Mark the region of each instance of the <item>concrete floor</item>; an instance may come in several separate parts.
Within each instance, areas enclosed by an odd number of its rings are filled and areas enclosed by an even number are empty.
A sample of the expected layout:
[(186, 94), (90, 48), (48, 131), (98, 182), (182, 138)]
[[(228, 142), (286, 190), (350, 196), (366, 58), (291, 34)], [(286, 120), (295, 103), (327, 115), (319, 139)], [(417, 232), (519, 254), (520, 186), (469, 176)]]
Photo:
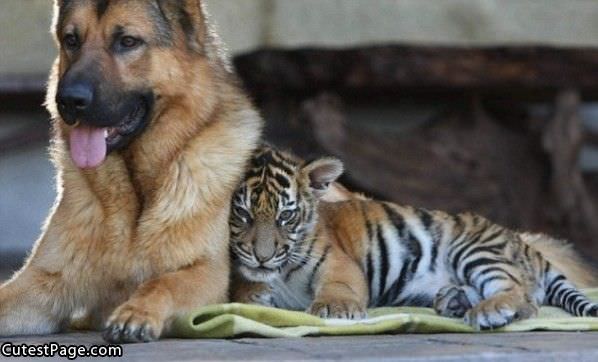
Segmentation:
[[(238, 361), (279, 361), (298, 360), (321, 361), (476, 361), (542, 362), (557, 361), (593, 362), (598, 361), (598, 333), (563, 333), (541, 332), (543, 333), (507, 334), (479, 334), (471, 335), (453, 334), (340, 337), (288, 339), (189, 340), (165, 340), (155, 343), (124, 346), (124, 360), (137, 361)], [(8, 338), (1, 342), (36, 344), (55, 342), (70, 345), (92, 345), (104, 343), (98, 333), (78, 333), (55, 336)]]

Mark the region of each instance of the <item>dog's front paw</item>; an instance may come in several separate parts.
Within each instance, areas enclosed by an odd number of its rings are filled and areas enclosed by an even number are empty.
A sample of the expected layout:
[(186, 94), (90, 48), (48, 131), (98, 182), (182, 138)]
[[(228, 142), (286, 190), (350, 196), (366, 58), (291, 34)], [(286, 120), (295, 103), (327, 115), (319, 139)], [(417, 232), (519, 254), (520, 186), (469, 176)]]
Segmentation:
[(107, 321), (103, 334), (103, 338), (110, 343), (131, 343), (150, 342), (159, 339), (163, 328), (163, 322), (161, 318), (155, 314), (137, 307), (129, 303), (125, 303), (116, 309)]
[(366, 307), (362, 305), (358, 302), (353, 300), (331, 300), (327, 301), (323, 300), (317, 300), (308, 308), (308, 313), (312, 314), (321, 318), (331, 318), (354, 319), (362, 319), (367, 316)]

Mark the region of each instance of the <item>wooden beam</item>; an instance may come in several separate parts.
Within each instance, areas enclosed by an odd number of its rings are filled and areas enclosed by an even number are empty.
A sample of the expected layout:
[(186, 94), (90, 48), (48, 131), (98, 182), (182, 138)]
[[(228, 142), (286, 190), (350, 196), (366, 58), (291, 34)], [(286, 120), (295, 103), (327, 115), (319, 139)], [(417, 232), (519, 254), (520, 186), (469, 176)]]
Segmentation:
[(240, 56), (235, 59), (235, 65), (248, 87), (259, 92), (267, 90), (309, 92), (324, 90), (358, 90), (414, 88), (483, 89), (491, 88), (512, 89), (518, 88), (539, 89), (560, 89), (573, 86), (582, 90), (598, 90), (598, 49), (579, 48), (522, 47), (474, 48), (409, 46), (394, 46), (390, 45), (340, 50), (334, 49), (263, 50)]
[(554, 116), (548, 123), (543, 134), (543, 146), (550, 158), (551, 172), (550, 178), (552, 195), (558, 206), (552, 210), (556, 219), (565, 223), (568, 227), (572, 238), (576, 240), (586, 250), (592, 250), (598, 253), (598, 244), (594, 241), (598, 231), (598, 211), (593, 198), (586, 185), (578, 162), (584, 139), (581, 120), (579, 114), (581, 99), (579, 92), (574, 89), (568, 89), (560, 92), (556, 101), (556, 111)]
[(584, 140), (590, 145), (595, 146), (593, 147), (598, 147), (598, 132), (594, 131), (586, 131), (585, 134)]
[[(407, 88), (483, 89), (494, 88), (562, 89), (568, 87), (598, 91), (598, 49), (587, 48), (517, 47), (504, 47), (486, 48), (411, 46), (390, 45), (345, 49), (327, 49), (319, 48), (288, 50), (261, 50), (234, 57), (234, 63), (248, 88), (258, 92), (284, 90), (288, 91), (311, 92), (325, 90), (383, 90)], [(0, 75), (0, 94), (40, 93), (45, 91), (47, 74), (38, 74), (18, 75)]]

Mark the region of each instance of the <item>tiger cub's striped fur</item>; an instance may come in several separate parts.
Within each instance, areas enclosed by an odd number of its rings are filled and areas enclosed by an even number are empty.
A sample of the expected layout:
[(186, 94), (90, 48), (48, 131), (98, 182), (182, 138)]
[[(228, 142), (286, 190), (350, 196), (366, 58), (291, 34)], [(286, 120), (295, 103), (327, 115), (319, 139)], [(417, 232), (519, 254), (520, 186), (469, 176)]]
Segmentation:
[[(385, 202), (368, 200), (340, 188), (340, 202), (321, 201), (344, 168), (339, 160), (326, 158), (307, 163), (289, 154), (264, 146), (255, 155), (245, 179), (234, 196), (231, 217), (231, 245), (236, 275), (232, 295), (234, 301), (257, 303), (298, 310), (306, 310), (323, 317), (357, 318), (364, 316), (367, 306), (433, 306), (441, 315), (464, 318), (474, 327), (480, 329), (496, 328), (535, 315), (540, 304), (547, 304), (561, 307), (577, 316), (597, 316), (598, 307), (577, 290), (564, 273), (555, 266), (578, 262), (573, 253), (564, 248), (562, 256), (574, 259), (551, 263), (541, 253), (545, 248), (553, 258), (560, 258), (557, 241), (541, 235), (521, 234), (495, 224), (480, 216), (469, 213), (454, 215)], [(571, 279), (579, 281), (585, 276), (574, 272)]]

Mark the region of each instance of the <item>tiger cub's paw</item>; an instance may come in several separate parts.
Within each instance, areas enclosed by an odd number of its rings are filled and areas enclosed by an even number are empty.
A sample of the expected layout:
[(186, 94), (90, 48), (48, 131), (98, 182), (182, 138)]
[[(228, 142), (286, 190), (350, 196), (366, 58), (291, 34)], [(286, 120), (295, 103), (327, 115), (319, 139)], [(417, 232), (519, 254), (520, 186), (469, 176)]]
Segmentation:
[(249, 304), (253, 304), (265, 306), (270, 307), (275, 307), (274, 300), (272, 295), (270, 291), (263, 291), (259, 292), (253, 293), (248, 296), (248, 300), (247, 303)]
[(515, 298), (511, 299), (507, 296), (501, 296), (485, 300), (467, 312), (465, 316), (465, 322), (472, 326), (475, 330), (489, 330), (501, 328), (515, 321), (527, 319), (536, 315), (539, 309), (534, 304), (526, 302), (518, 302)]
[(353, 300), (331, 300), (327, 301), (323, 300), (316, 300), (308, 309), (308, 313), (312, 314), (321, 318), (359, 319), (362, 319), (367, 317), (366, 307), (362, 305), (358, 302)]
[(451, 318), (460, 318), (464, 317), (467, 311), (471, 309), (475, 305), (479, 303), (481, 299), (476, 290), (468, 286), (464, 286), (448, 285), (450, 286), (443, 287), (437, 294), (434, 300), (433, 306), (436, 312), (440, 315)]
[(261, 289), (257, 290), (251, 291), (235, 299), (239, 303), (259, 305), (269, 307), (275, 307), (274, 299), (270, 290), (268, 289)]

